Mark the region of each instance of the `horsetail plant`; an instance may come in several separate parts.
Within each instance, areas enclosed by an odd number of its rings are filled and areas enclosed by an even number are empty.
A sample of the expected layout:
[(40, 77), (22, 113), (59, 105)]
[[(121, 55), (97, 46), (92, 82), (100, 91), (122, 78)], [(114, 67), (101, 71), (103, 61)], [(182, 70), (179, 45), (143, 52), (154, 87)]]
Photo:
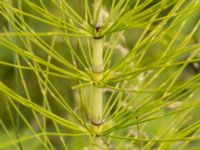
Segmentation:
[(11, 150), (39, 149), (92, 150), (150, 150), (154, 149), (165, 150), (181, 149), (180, 150), (196, 149), (200, 148), (200, 73), (200, 0), (112, 0), (108, 1), (104, 0), (16, 0), (0, 0), (0, 7), (0, 111), (0, 149)]

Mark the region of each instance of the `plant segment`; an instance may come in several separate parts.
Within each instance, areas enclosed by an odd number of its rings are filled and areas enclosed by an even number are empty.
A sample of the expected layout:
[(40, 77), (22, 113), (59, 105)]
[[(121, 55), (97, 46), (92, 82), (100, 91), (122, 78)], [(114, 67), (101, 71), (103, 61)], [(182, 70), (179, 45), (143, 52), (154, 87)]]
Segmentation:
[(94, 150), (103, 149), (100, 147), (103, 147), (103, 142), (101, 138), (102, 137), (98, 137), (101, 133), (103, 122), (103, 89), (100, 87), (98, 87), (94, 84), (99, 84), (99, 82), (101, 79), (104, 71), (103, 56), (103, 48), (104, 50), (103, 41), (103, 37), (100, 36), (101, 29), (103, 26), (102, 4), (102, 0), (94, 0), (94, 5), (93, 22), (95, 31), (95, 35), (92, 42), (93, 54), (92, 68), (94, 83), (92, 86), (91, 95), (91, 116), (92, 132), (94, 132), (94, 137), (92, 145), (93, 145), (92, 148)]

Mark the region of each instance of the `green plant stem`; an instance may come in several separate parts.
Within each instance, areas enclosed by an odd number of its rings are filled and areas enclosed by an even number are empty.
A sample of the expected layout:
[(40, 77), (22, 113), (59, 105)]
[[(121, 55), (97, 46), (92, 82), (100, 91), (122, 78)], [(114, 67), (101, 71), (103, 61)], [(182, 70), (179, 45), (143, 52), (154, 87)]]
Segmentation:
[[(95, 82), (98, 84), (98, 82), (101, 78), (103, 70), (103, 48), (102, 39), (94, 39), (93, 42), (93, 67), (92, 65), (94, 81)], [(95, 124), (102, 124), (102, 95), (103, 97), (102, 89), (97, 87), (94, 84), (92, 87), (92, 104), (91, 108), (92, 118), (92, 122)]]
[[(103, 93), (102, 88), (96, 87), (95, 83), (96, 84), (101, 80), (102, 74), (104, 70), (103, 59), (103, 42), (102, 38), (94, 38), (93, 41), (93, 59), (92, 66), (94, 82), (95, 84), (92, 87), (91, 93), (92, 97), (91, 108), (91, 114), (92, 130), (93, 134), (94, 132), (94, 137), (92, 140), (92, 145), (91, 149), (94, 150), (99, 150), (104, 149), (103, 141), (102, 141), (101, 137), (98, 137), (99, 134), (101, 134), (101, 127), (103, 123), (102, 115), (103, 113), (102, 108), (103, 110)], [(94, 0), (94, 18), (93, 18), (95, 29), (95, 37), (96, 35), (98, 36), (99, 35), (99, 31), (103, 25), (102, 16), (101, 10), (102, 0)]]

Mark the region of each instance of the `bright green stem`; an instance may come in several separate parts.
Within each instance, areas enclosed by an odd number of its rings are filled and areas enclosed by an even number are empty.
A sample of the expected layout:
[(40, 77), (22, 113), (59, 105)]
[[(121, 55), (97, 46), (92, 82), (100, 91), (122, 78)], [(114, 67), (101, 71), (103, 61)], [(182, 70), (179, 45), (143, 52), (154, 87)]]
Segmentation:
[[(93, 72), (94, 82), (98, 83), (99, 79), (100, 75), (101, 76), (104, 69), (103, 62), (103, 44), (102, 39), (93, 39), (93, 59), (92, 68)], [(92, 91), (92, 97), (91, 112), (92, 120), (91, 120), (94, 125), (97, 124), (101, 124), (102, 122), (102, 97), (103, 93), (101, 88), (99, 88), (94, 85), (92, 88), (91, 93)], [(101, 23), (102, 23), (101, 6), (102, 0), (94, 0), (94, 24), (97, 35), (99, 31), (100, 30), (96, 30), (98, 24)]]
[(93, 125), (97, 125), (102, 124), (102, 89), (94, 86), (92, 88), (92, 104), (91, 108), (92, 116), (92, 121)]
[[(103, 145), (102, 139), (100, 137), (96, 137), (96, 135), (101, 134), (101, 127), (103, 123), (102, 115), (103, 111), (102, 112), (103, 102), (103, 93), (102, 88), (96, 87), (94, 84), (92, 87), (91, 93), (92, 92), (91, 112), (92, 131), (94, 132), (95, 136), (92, 142), (93, 143), (92, 150), (101, 150)], [(98, 83), (101, 79), (103, 70), (103, 48), (102, 39), (94, 39), (93, 42), (93, 67), (92, 65), (93, 72), (94, 82)]]
[(102, 17), (103, 18), (101, 10), (102, 6), (102, 0), (94, 0), (94, 10), (93, 14), (94, 12), (93, 16), (94, 14), (93, 20), (95, 25), (98, 25), (103, 23)]
[[(92, 88), (91, 92), (92, 96), (91, 109), (91, 117), (92, 127), (91, 127), (94, 134), (94, 137), (92, 141), (92, 150), (102, 150), (104, 146), (102, 141), (101, 137), (97, 137), (97, 135), (101, 134), (101, 127), (103, 123), (102, 115), (103, 99), (103, 93), (102, 88), (96, 87), (98, 86), (93, 85)], [(94, 37), (93, 42), (93, 61), (92, 66), (94, 81), (97, 85), (100, 80), (101, 80), (102, 74), (104, 70), (103, 59), (103, 42), (101, 38), (99, 39), (95, 39)], [(93, 21), (94, 19), (95, 34), (98, 35), (101, 28), (103, 24), (101, 10), (102, 0), (94, 0), (94, 16)]]
[(104, 68), (103, 63), (103, 46), (102, 39), (94, 39), (93, 42), (93, 64), (92, 68), (94, 73), (98, 74), (102, 73)]

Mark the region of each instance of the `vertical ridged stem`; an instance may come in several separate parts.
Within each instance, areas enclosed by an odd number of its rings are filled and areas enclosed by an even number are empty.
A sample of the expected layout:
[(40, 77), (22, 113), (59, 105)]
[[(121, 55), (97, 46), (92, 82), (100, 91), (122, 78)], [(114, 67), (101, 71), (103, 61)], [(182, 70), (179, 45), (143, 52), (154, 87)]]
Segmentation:
[[(102, 74), (103, 70), (103, 52), (102, 39), (94, 39), (93, 42), (93, 72), (94, 80), (98, 80), (98, 76), (99, 78)], [(102, 122), (102, 98), (103, 92), (102, 94), (102, 89), (97, 87), (94, 85), (93, 84), (92, 91), (92, 104), (91, 108), (92, 118), (92, 122), (95, 124), (101, 124)]]
[[(92, 150), (102, 150), (103, 144), (101, 137), (98, 137), (98, 133), (101, 133), (101, 126), (103, 122), (102, 116), (103, 98), (103, 93), (102, 88), (97, 87), (95, 84), (92, 87), (91, 93), (92, 97), (91, 108), (91, 115), (92, 129), (95, 135), (94, 136), (92, 142)], [(102, 38), (95, 38), (94, 36), (93, 43), (93, 57), (92, 66), (94, 81), (95, 82), (98, 84), (98, 82), (101, 77), (104, 70), (103, 59), (103, 42)], [(100, 30), (102, 26), (102, 15), (101, 10), (102, 0), (94, 0), (94, 10), (93, 15), (94, 13), (94, 18), (93, 18), (96, 35), (98, 36)]]

